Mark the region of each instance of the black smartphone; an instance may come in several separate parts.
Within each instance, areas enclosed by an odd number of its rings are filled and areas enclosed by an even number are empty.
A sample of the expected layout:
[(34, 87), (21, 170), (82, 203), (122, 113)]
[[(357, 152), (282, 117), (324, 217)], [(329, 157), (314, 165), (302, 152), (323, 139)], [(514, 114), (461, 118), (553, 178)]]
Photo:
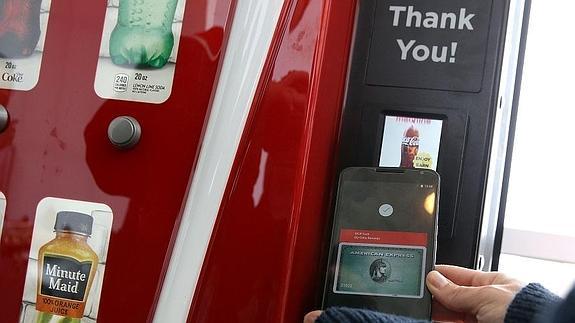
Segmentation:
[(422, 169), (352, 167), (345, 170), (340, 174), (328, 263), (328, 270), (323, 297), (323, 307), (340, 306), (363, 308), (420, 319), (431, 319), (431, 295), (425, 286), (425, 276), (433, 269), (435, 262), (439, 192), (439, 176), (435, 171)]

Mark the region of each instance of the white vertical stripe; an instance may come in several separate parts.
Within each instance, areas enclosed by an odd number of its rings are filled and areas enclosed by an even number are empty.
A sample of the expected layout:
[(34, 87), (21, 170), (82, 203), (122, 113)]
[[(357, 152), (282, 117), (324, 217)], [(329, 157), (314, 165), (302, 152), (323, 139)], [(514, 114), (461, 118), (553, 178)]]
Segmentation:
[(516, 76), (525, 7), (525, 0), (511, 0), (509, 10), (500, 82), (498, 94), (499, 98), (493, 135), (483, 213), (479, 245), (479, 252), (478, 270), (491, 271), (494, 255), (494, 245), (499, 213), (503, 184), (507, 150), (509, 141), (509, 130), (511, 122), (512, 107), (515, 89)]
[(198, 161), (166, 275), (154, 317), (154, 322), (182, 322), (186, 321), (215, 221), (245, 124), (283, 4), (283, 0), (238, 0), (234, 18), (217, 89)]

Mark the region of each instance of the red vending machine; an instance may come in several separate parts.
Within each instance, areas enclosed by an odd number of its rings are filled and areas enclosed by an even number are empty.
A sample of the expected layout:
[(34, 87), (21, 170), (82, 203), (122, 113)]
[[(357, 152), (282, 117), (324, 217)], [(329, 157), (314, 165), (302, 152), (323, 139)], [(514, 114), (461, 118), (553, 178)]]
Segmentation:
[(299, 321), (306, 305), (313, 304), (321, 271), (317, 262), (326, 225), (333, 160), (356, 2), (316, 1), (147, 0), (71, 1), (28, 0), (2, 2), (0, 10), (0, 177), (2, 233), (0, 248), (0, 282), (5, 322), (154, 322)]
[[(473, 57), (473, 90), (467, 93), (448, 87), (457, 83), (459, 62), (468, 67), (465, 54), (476, 50), (450, 45), (446, 65), (449, 86), (420, 93), (401, 86), (365, 82), (366, 67), (383, 61), (368, 62), (371, 35), (386, 21), (382, 12), (403, 13), (402, 9), (384, 10), (389, 1), (356, 0), (108, 0), (93, 1), (7, 0), (0, 2), (0, 300), (4, 309), (1, 322), (159, 322), (300, 322), (306, 312), (319, 307), (324, 281), (337, 173), (346, 166), (379, 166), (385, 118), (429, 118), (439, 123), (434, 168), (449, 181), (445, 212), (440, 209), (440, 223), (445, 223), (445, 236), (440, 236), (439, 259), (471, 267), (476, 261), (490, 137), (493, 131), (508, 1), (489, 1), (461, 13), (459, 4), (446, 0), (427, 10), (458, 11), (464, 27), (476, 26), (479, 31), (461, 39), (477, 37), (486, 48), (484, 56)], [(409, 51), (415, 59), (426, 52), (419, 42)], [(402, 52), (392, 58), (382, 60), (401, 69)], [(379, 79), (381, 72), (370, 69), (370, 78)], [(413, 0), (415, 6), (432, 6), (421, 0)], [(415, 33), (418, 42), (430, 35)], [(481, 170), (475, 182), (471, 169)], [(468, 246), (473, 250), (457, 250), (458, 245)], [(428, 77), (425, 84), (436, 84)]]

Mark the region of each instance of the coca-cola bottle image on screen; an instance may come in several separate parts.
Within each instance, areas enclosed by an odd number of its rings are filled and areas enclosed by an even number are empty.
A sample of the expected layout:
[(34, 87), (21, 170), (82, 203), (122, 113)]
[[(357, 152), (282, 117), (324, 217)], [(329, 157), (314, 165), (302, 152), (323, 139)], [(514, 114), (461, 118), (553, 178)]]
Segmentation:
[(25, 57), (32, 54), (38, 42), (40, 35), (40, 10), (42, 0), (0, 0), (0, 57), (5, 58), (10, 58)]
[(118, 21), (111, 35), (110, 42), (110, 55), (114, 64), (121, 65), (128, 65), (140, 68), (161, 68), (167, 63), (174, 45), (174, 36), (172, 32), (172, 25), (178, 0), (120, 0), (119, 5)]
[(419, 150), (419, 132), (413, 125), (404, 131), (401, 146), (401, 158), (400, 167), (405, 168), (414, 168), (414, 160)]

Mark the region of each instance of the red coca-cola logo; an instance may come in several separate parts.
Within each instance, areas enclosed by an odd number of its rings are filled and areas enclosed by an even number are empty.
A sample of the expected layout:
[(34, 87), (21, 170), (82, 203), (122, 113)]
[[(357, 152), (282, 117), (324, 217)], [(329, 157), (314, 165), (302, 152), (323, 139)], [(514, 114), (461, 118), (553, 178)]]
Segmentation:
[(419, 146), (419, 137), (413, 136), (415, 137), (403, 137), (402, 144), (402, 145), (409, 146)]

